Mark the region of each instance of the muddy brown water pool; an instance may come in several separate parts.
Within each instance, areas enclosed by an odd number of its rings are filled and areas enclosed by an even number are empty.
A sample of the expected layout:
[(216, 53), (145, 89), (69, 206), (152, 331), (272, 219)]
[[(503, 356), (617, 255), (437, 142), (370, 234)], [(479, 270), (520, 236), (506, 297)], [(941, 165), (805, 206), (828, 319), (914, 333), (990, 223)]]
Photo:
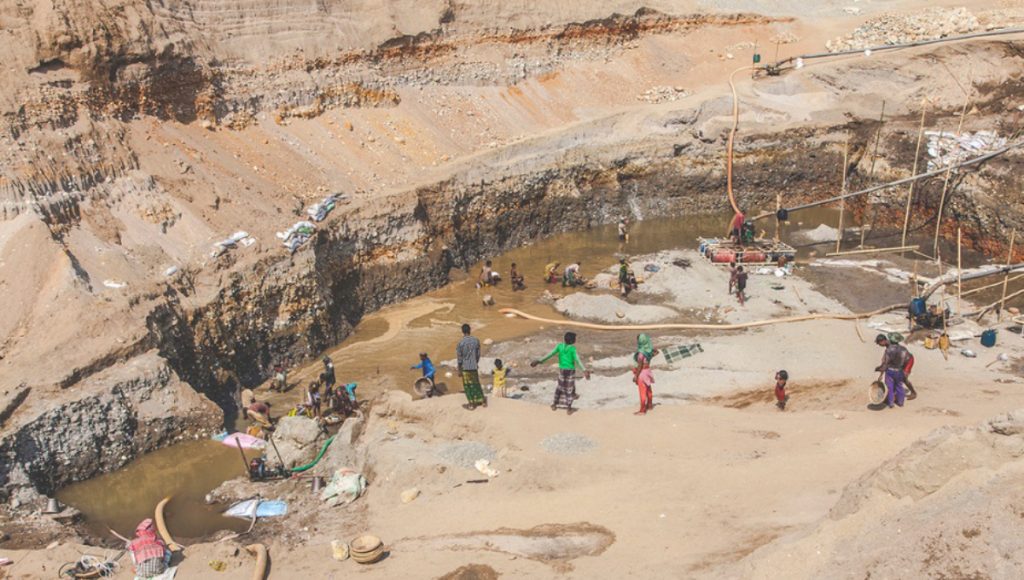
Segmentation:
[[(427, 351), (436, 365), (453, 358), (455, 345), (461, 337), (459, 326), (468, 321), (478, 336), (500, 342), (538, 333), (537, 323), (503, 317), (496, 309), (506, 306), (553, 319), (562, 318), (551, 306), (537, 301), (545, 291), (562, 292), (561, 286), (544, 284), (542, 276), (546, 263), (560, 261), (563, 266), (579, 260), (586, 278), (615, 265), (620, 255), (634, 256), (668, 249), (695, 248), (697, 236), (721, 236), (730, 215), (653, 219), (631, 224), (628, 244), (618, 242), (615, 224), (539, 240), (490, 259), (504, 279), (496, 288), (477, 289), (475, 284), (481, 265), (477, 264), (466, 274), (452, 272), (456, 280), (439, 289), (367, 316), (347, 339), (328, 352), (335, 362), (339, 382), (360, 382), (359, 399), (369, 399), (384, 389), (410, 389), (419, 372), (408, 368), (418, 362), (418, 352)], [(69, 486), (56, 494), (59, 500), (82, 511), (89, 528), (105, 535), (107, 525), (127, 536), (141, 519), (152, 516), (154, 505), (165, 496), (175, 496), (166, 511), (170, 531), (181, 538), (199, 538), (220, 530), (244, 530), (249, 523), (219, 515), (226, 506), (206, 506), (204, 496), (224, 481), (245, 475), (238, 450), (209, 440), (186, 442), (148, 454), (118, 471)], [(291, 391), (268, 397), (264, 386), (257, 391), (272, 402), (275, 415), (282, 414), (302, 397), (298, 386), (314, 378), (321, 368), (316, 360), (290, 373)], [(781, 227), (782, 238), (790, 242), (794, 231), (811, 229), (822, 223), (835, 227), (837, 212), (830, 210), (801, 211), (800, 220)], [(513, 293), (508, 282), (509, 268), (514, 261), (526, 279), (527, 290)], [(483, 294), (491, 294), (498, 306), (485, 308), (482, 303)], [(759, 227), (774, 227), (774, 221), (759, 222)], [(800, 251), (805, 257), (815, 248), (803, 247)], [(446, 369), (439, 366), (438, 378), (443, 381)]]
[(57, 493), (58, 500), (81, 510), (90, 531), (102, 537), (112, 537), (105, 528), (109, 527), (129, 538), (140, 520), (153, 517), (155, 505), (163, 498), (170, 495), (175, 496), (165, 509), (167, 525), (175, 538), (186, 542), (192, 538), (199, 538), (217, 530), (245, 531), (250, 522), (219, 515), (226, 506), (207, 506), (203, 497), (224, 481), (244, 475), (242, 460), (237, 449), (208, 439), (180, 443), (143, 456), (117, 471), (66, 487)]

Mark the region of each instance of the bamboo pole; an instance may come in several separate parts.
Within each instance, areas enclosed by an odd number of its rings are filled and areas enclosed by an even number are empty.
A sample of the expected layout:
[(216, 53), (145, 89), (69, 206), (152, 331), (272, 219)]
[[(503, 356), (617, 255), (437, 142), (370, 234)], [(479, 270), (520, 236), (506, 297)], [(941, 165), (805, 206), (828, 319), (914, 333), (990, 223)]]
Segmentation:
[[(845, 144), (843, 159), (842, 174), (841, 195), (845, 195), (846, 191), (848, 164), (849, 142), (850, 138), (848, 133)], [(841, 252), (841, 244), (843, 236), (843, 226), (845, 207), (846, 203), (845, 198), (841, 200), (838, 230), (836, 244), (836, 253)]]
[[(884, 125), (884, 116), (886, 103), (884, 99), (882, 103), (878, 130), (876, 134), (875, 142), (872, 155), (871, 165), (869, 171), (869, 178), (873, 179), (882, 129)], [(865, 243), (866, 227), (870, 221), (869, 217), (871, 205), (870, 198), (865, 202), (864, 213), (861, 223), (861, 232), (859, 248), (863, 248)]]
[(961, 229), (958, 225), (957, 234), (957, 314), (962, 316), (962, 257), (961, 236), (962, 234)]
[[(774, 240), (777, 244), (780, 240), (780, 222), (778, 216), (776, 220)], [(776, 197), (776, 217), (781, 209), (781, 200), (782, 196), (779, 192)]]
[[(1004, 278), (1002, 292), (1002, 297), (1000, 301), (1000, 306), (997, 318), (997, 322), (1001, 321), (1002, 314), (1005, 306), (1005, 302), (1007, 298), (1007, 288), (1009, 280), (1009, 272), (1007, 272)], [(1009, 267), (1012, 260), (1013, 252), (1013, 248), (1015, 240), (1015, 230), (1012, 230), (1007, 259), (1006, 266)]]
[(825, 256), (828, 257), (858, 255), (870, 254), (897, 251), (903, 252), (907, 251), (911, 251), (918, 248), (918, 245), (902, 246), (856, 250), (838, 252), (826, 253)]
[(1024, 294), (1024, 289), (1021, 289), (1006, 296), (1002, 299), (992, 303), (981, 310), (979, 312), (970, 314), (969, 316), (976, 316), (980, 320), (981, 317), (990, 310), (998, 306), (1003, 302), (1010, 299), (1014, 298), (1020, 295)]
[(914, 260), (914, 266), (912, 278), (912, 285), (914, 292), (914, 297), (920, 297), (920, 287), (918, 283), (918, 260)]
[[(927, 99), (923, 99), (919, 131), (912, 171), (912, 175), (917, 175), (917, 170), (923, 138), (925, 119), (927, 107)], [(910, 212), (916, 180), (911, 182), (908, 190), (904, 221), (901, 239), (901, 246), (906, 246), (906, 239), (909, 223)]]
[[(936, 218), (936, 222), (933, 246), (933, 253), (938, 253), (938, 239), (941, 226), (942, 215), (950, 177), (955, 163), (950, 162), (944, 179), (940, 202)], [(958, 139), (962, 133), (962, 129), (965, 117), (970, 100), (969, 93), (966, 97), (960, 116), (957, 130), (955, 135)]]
[[(994, 283), (979, 287), (970, 289), (963, 292), (963, 296), (967, 296), (989, 289), (1002, 285), (1004, 281), (1000, 281)], [(1020, 274), (1013, 277), (1009, 278), (1008, 282), (1015, 282), (1019, 280), (1024, 279), (1024, 274)]]

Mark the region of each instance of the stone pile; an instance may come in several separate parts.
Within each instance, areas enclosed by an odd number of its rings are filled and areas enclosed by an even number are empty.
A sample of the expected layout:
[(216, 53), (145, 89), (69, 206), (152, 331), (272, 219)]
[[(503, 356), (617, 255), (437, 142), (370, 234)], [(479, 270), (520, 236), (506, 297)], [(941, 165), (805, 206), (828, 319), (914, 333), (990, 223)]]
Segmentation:
[(647, 90), (643, 93), (637, 96), (637, 100), (654, 104), (675, 101), (687, 97), (691, 93), (682, 87), (656, 86)]
[(826, 42), (826, 49), (830, 52), (839, 52), (849, 50), (856, 50), (885, 45), (896, 45), (969, 33), (978, 30), (980, 26), (977, 17), (965, 8), (952, 9), (938, 8), (928, 9), (915, 14), (903, 15), (886, 14), (870, 19), (851, 34)]

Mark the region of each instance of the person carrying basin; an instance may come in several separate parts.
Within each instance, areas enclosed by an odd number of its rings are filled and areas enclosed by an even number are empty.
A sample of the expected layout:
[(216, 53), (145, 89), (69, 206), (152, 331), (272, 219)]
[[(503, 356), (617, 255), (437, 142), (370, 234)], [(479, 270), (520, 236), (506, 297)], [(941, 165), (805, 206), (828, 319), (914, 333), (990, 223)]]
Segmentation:
[(434, 365), (426, 352), (419, 353), (420, 361), (419, 363), (410, 367), (410, 370), (421, 369), (422, 373), (422, 379), (425, 379), (429, 381), (429, 387), (423, 396), (427, 398), (433, 397), (435, 394), (435, 375), (436, 371)]
[(895, 405), (902, 407), (905, 399), (904, 381), (905, 381), (904, 371), (910, 355), (908, 350), (903, 346), (890, 340), (885, 334), (878, 334), (875, 341), (877, 345), (885, 349), (880, 365), (874, 370), (884, 374), (884, 381), (887, 391), (887, 404), (890, 409)]

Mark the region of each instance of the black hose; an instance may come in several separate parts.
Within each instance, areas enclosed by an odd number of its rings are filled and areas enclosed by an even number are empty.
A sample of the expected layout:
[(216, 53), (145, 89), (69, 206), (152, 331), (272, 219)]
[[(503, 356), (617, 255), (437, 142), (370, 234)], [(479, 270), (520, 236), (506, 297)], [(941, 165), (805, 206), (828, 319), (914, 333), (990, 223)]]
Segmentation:
[(922, 46), (947, 42), (952, 42), (985, 37), (1024, 33), (1024, 28), (1008, 28), (934, 39), (918, 41), (909, 43), (890, 45), (883, 45), (861, 49), (856, 49), (834, 52), (815, 53), (791, 57), (778, 62), (773, 66), (778, 67), (798, 59), (806, 60), (857, 54), (862, 54), (867, 50), (877, 52)]
[[(957, 168), (980, 163), (1003, 154), (1013, 149), (1024, 146), (1024, 141), (1019, 141), (987, 154), (950, 166), (944, 166), (931, 171), (895, 181), (873, 186), (866, 189), (792, 207), (785, 209), (786, 214), (796, 211), (820, 206), (850, 198), (897, 186), (917, 180), (935, 176), (950, 170)], [(751, 219), (757, 220), (776, 214), (764, 213)]]

